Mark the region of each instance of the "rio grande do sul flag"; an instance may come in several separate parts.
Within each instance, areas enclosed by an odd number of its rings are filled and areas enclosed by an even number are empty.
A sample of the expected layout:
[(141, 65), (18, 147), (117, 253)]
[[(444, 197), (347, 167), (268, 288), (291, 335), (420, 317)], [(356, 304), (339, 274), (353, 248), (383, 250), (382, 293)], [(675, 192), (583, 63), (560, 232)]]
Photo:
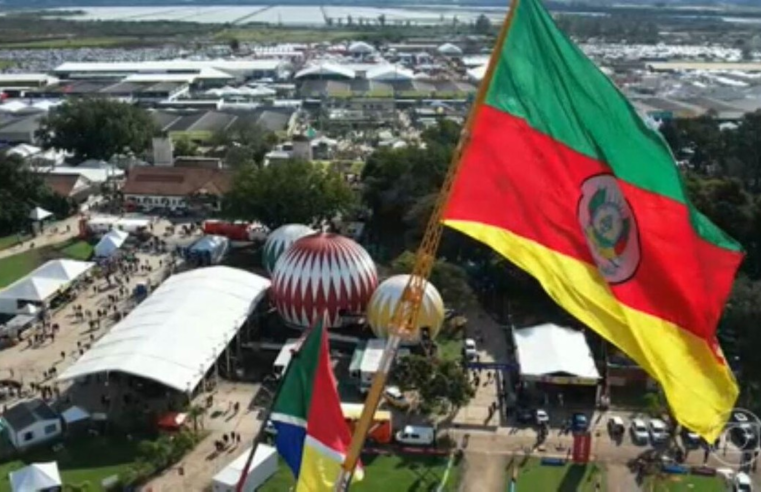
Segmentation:
[(450, 198), (442, 216), (445, 224), (485, 243), (537, 278), (549, 295), (566, 310), (629, 355), (661, 384), (677, 421), (712, 441), (718, 436), (739, 392), (716, 340), (715, 330), (742, 256), (741, 247), (692, 207), (669, 149), (657, 131), (648, 127), (617, 88), (557, 27), (539, 0), (514, 0), (506, 32), (488, 85), (485, 100), (476, 110)]
[[(343, 415), (330, 360), (327, 331), (321, 321), (312, 329), (290, 361), (274, 403), (271, 419), (277, 431), (275, 442), (278, 452), (291, 469), (297, 482), (295, 492), (333, 492), (340, 473), (342, 464), (351, 441), (351, 436)], [(357, 481), (362, 478), (362, 468), (358, 467), (354, 476)]]

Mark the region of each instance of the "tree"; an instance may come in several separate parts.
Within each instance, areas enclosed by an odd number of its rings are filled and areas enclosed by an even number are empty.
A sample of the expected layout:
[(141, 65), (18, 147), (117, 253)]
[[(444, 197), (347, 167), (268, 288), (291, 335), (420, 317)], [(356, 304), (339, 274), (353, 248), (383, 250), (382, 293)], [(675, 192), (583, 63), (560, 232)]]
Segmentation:
[(399, 386), (402, 391), (417, 391), (419, 398), (419, 410), (426, 415), (435, 414), (443, 415), (449, 413), (453, 414), (460, 408), (468, 403), (475, 394), (475, 390), (471, 386), (466, 373), (458, 361), (430, 358), (418, 355), (409, 355), (399, 359), (393, 368), (391, 378)]
[(265, 154), (270, 151), (277, 141), (277, 137), (254, 122), (247, 120), (239, 120), (230, 127), (213, 135), (211, 141), (211, 145), (224, 149), (221, 154), (216, 155), (223, 159), (227, 165), (234, 169), (250, 164), (262, 164)]
[(156, 134), (156, 126), (150, 114), (144, 109), (125, 103), (97, 98), (95, 99), (77, 99), (69, 100), (47, 116), (43, 121), (38, 135), (45, 148), (55, 148), (73, 152), (78, 159), (96, 159), (109, 160), (113, 155), (130, 151), (136, 154), (140, 154), (150, 147), (152, 137)]
[(67, 199), (56, 194), (48, 188), (40, 177), (24, 167), (24, 163), (21, 158), (0, 153), (0, 235), (5, 235), (22, 231), (29, 225), (28, 214), (34, 207), (39, 206), (52, 212), (59, 218), (67, 217), (71, 210), (71, 204)]
[[(439, 291), (446, 305), (462, 310), (472, 307), (476, 301), (475, 295), (469, 283), (467, 274), (463, 268), (439, 258), (434, 263), (429, 280)], [(415, 259), (415, 254), (407, 250), (394, 260), (391, 265), (392, 274), (410, 274), (413, 268)]]
[(196, 435), (198, 433), (199, 427), (204, 428), (203, 419), (206, 413), (207, 409), (205, 406), (197, 405), (192, 405), (188, 410), (188, 416), (191, 420), (193, 424), (193, 431)]
[(265, 167), (258, 167), (253, 165), (243, 166), (236, 174), (232, 189), (225, 199), (225, 212), (229, 217), (260, 220), (272, 229), (288, 223), (301, 223), (310, 224), (323, 219), (331, 219), (338, 214), (350, 211), (355, 204), (355, 196), (348, 184), (338, 172), (306, 161), (290, 160)]
[(475, 26), (475, 31), (477, 34), (486, 35), (491, 33), (492, 28), (492, 24), (488, 17), (482, 14), (476, 19)]
[(231, 38), (229, 42), (229, 46), (232, 52), (238, 52), (240, 49), (240, 41), (236, 38)]
[(385, 14), (380, 14), (378, 17), (378, 23), (381, 28), (385, 27), (386, 23), (386, 18)]
[(646, 409), (650, 416), (656, 418), (661, 418), (666, 411), (667, 407), (660, 394), (656, 392), (647, 392), (643, 397), (643, 401)]
[(194, 156), (198, 154), (198, 147), (189, 137), (184, 136), (179, 138), (173, 142), (175, 156)]

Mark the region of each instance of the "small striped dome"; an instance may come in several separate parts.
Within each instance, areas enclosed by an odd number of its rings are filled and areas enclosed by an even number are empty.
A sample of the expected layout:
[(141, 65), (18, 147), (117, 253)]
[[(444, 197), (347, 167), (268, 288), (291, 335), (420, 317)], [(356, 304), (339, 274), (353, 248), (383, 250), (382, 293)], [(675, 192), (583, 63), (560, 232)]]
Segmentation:
[[(388, 330), (394, 310), (410, 278), (410, 275), (397, 275), (384, 280), (373, 294), (367, 308), (367, 319), (375, 335), (380, 338), (388, 337)], [(422, 303), (417, 323), (417, 331), (410, 341), (417, 342), (420, 336), (419, 328), (428, 326), (432, 339), (438, 334), (444, 321), (444, 303), (438, 291), (433, 285), (426, 281)]]
[(305, 225), (297, 224), (288, 224), (280, 227), (274, 231), (268, 236), (263, 249), (263, 264), (268, 273), (272, 275), (275, 265), (282, 254), (297, 240), (305, 236), (316, 233), (314, 230)]
[(327, 315), (328, 327), (338, 327), (341, 321), (340, 311), (345, 310), (351, 313), (362, 313), (377, 285), (377, 273), (373, 260), (361, 246), (352, 240), (340, 235), (328, 233), (318, 233), (298, 239), (276, 263), (272, 277), (272, 297), (278, 311), (285, 321), (292, 325), (306, 328), (311, 326), (322, 316)]

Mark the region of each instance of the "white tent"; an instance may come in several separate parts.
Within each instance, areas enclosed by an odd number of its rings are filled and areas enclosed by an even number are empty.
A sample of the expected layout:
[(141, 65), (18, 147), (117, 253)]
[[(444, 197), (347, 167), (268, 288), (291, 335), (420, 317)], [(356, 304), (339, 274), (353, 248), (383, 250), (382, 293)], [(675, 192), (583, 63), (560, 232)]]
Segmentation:
[(578, 384), (596, 384), (600, 377), (591, 352), (583, 332), (551, 324), (543, 324), (532, 327), (514, 329), (513, 333), (521, 375), (524, 379), (553, 382), (561, 382), (554, 379), (552, 375), (568, 375)]
[(95, 263), (64, 259), (49, 261), (32, 272), (25, 277), (15, 282), (0, 292), (0, 313), (17, 314), (26, 310), (25, 305), (30, 302), (40, 303), (46, 301), (61, 289), (65, 288), (75, 280), (93, 267)]
[[(277, 472), (278, 464), (277, 452), (273, 447), (263, 444), (259, 444), (256, 449), (254, 456), (248, 469), (247, 477), (242, 490), (249, 491), (257, 490), (264, 482)], [(229, 465), (212, 478), (212, 488), (213, 492), (235, 492), (237, 485), (252, 448), (248, 448), (237, 458)]]
[(453, 56), (458, 56), (463, 54), (462, 50), (457, 46), (453, 44), (449, 43), (445, 43), (440, 46), (437, 49), (438, 52), (444, 55)]
[(109, 257), (115, 253), (123, 244), (129, 236), (129, 233), (118, 230), (112, 230), (104, 235), (94, 248), (94, 253), (96, 257)]
[(23, 158), (28, 158), (40, 153), (42, 150), (42, 148), (31, 145), (22, 143), (13, 147), (6, 152), (9, 155), (16, 155)]
[(353, 54), (369, 54), (374, 52), (375, 48), (369, 44), (360, 40), (349, 45), (348, 51)]
[(71, 424), (85, 420), (90, 419), (91, 415), (85, 410), (80, 407), (76, 406), (72, 406), (65, 410), (61, 415), (61, 416), (66, 424)]
[(194, 389), (265, 295), (270, 286), (269, 279), (238, 269), (217, 265), (172, 276), (125, 318), (117, 324), (89, 350), (60, 375), (59, 380), (68, 380), (88, 375), (114, 371), (146, 378), (183, 392)]
[(39, 207), (35, 207), (30, 213), (28, 217), (29, 219), (37, 221), (45, 220), (53, 215), (52, 213), (46, 210)]
[(50, 462), (46, 463), (35, 463), (9, 474), (12, 492), (33, 492), (40, 491), (55, 487), (60, 487), (62, 484), (58, 467), (56, 462)]

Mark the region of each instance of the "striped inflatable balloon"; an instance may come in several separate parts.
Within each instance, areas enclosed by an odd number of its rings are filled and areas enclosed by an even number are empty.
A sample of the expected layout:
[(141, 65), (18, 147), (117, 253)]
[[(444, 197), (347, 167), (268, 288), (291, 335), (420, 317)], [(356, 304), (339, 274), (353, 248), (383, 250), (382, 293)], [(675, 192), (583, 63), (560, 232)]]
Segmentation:
[[(401, 297), (405, 287), (410, 279), (410, 275), (397, 275), (384, 280), (373, 294), (368, 304), (367, 311), (367, 319), (375, 335), (380, 338), (387, 338), (389, 326), (395, 308)], [(420, 337), (419, 327), (429, 327), (432, 339), (440, 332), (445, 315), (443, 301), (437, 289), (430, 283), (426, 281), (415, 334), (410, 338), (410, 342), (418, 342)]]
[(321, 316), (326, 315), (328, 327), (339, 327), (341, 322), (340, 311), (345, 310), (349, 313), (362, 313), (377, 285), (377, 273), (373, 260), (361, 246), (349, 238), (332, 233), (318, 233), (298, 239), (277, 262), (272, 277), (272, 298), (279, 313), (288, 324), (304, 328), (312, 326)]
[(263, 248), (263, 264), (268, 273), (272, 275), (275, 265), (282, 254), (297, 240), (305, 236), (316, 233), (317, 232), (305, 225), (297, 224), (287, 224), (278, 228), (268, 236)]

